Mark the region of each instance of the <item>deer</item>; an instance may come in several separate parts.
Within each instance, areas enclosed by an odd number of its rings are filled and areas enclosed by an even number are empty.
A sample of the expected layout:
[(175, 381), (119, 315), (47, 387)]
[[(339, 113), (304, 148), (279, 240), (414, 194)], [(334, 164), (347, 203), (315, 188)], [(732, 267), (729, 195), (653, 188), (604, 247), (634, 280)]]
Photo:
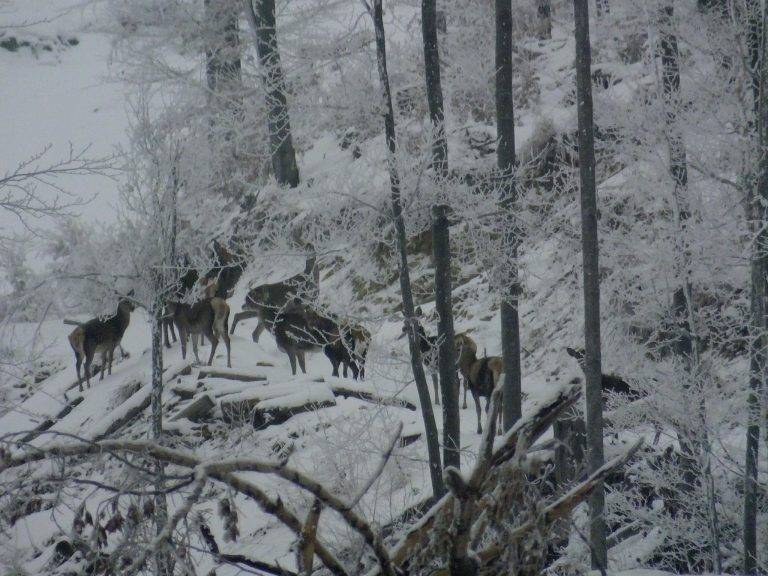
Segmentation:
[(182, 358), (186, 360), (187, 344), (187, 336), (191, 336), (193, 351), (196, 362), (200, 363), (198, 352), (197, 335), (205, 336), (211, 341), (211, 350), (207, 365), (211, 366), (220, 338), (224, 340), (227, 351), (227, 366), (231, 368), (231, 352), (228, 325), (230, 308), (224, 299), (217, 297), (203, 299), (193, 304), (169, 301), (166, 307), (172, 316), (178, 330), (182, 349)]
[(274, 335), (278, 348), (288, 356), (292, 373), (295, 377), (297, 360), (302, 373), (306, 374), (305, 356), (307, 352), (314, 352), (323, 351), (331, 362), (333, 369), (333, 376), (339, 376), (338, 368), (341, 363), (347, 364), (350, 358), (348, 351), (342, 339), (342, 331), (337, 321), (316, 311), (294, 299), (287, 303), (286, 307), (276, 318), (273, 323)]
[[(612, 374), (607, 374), (603, 373), (601, 376), (601, 387), (604, 392), (611, 392), (625, 396), (630, 400), (636, 400), (644, 396), (639, 391), (634, 389), (624, 380), (620, 377)], [(574, 349), (567, 346), (566, 352), (576, 360), (582, 370), (586, 373), (586, 367), (585, 352), (582, 348)]]
[(313, 252), (306, 260), (304, 271), (281, 282), (261, 285), (250, 290), (245, 299), (242, 311), (235, 314), (230, 333), (234, 333), (236, 325), (242, 320), (257, 317), (258, 323), (252, 334), (252, 340), (257, 343), (265, 328), (274, 334), (274, 325), (277, 318), (295, 298), (311, 301), (317, 300), (319, 286), (319, 270), (316, 265), (316, 257)]
[(367, 354), (371, 339), (371, 333), (362, 326), (346, 322), (339, 322), (340, 336), (338, 341), (330, 345), (325, 352), (335, 367), (342, 363), (344, 378), (348, 377), (348, 368), (351, 369), (353, 378), (363, 380), (365, 376), (365, 365)]
[(84, 362), (84, 368), (87, 387), (90, 388), (91, 365), (95, 354), (100, 351), (102, 364), (100, 372), (100, 381), (104, 379), (104, 370), (108, 365), (108, 374), (112, 375), (112, 367), (115, 348), (120, 345), (123, 336), (130, 322), (131, 313), (135, 310), (135, 306), (129, 298), (133, 295), (133, 289), (127, 294), (128, 298), (120, 298), (115, 314), (104, 319), (94, 318), (83, 324), (79, 325), (69, 334), (68, 339), (75, 355), (76, 369), (78, 380), (79, 391), (83, 393), (81, 370)]
[[(420, 322), (415, 318), (416, 325), (417, 339), (422, 356), (422, 360), (432, 380), (434, 392), (434, 403), (440, 406), (438, 370), (438, 337), (428, 335)], [(454, 345), (458, 355), (457, 364), (463, 380), (464, 390), (464, 398), (463, 409), (467, 408), (466, 396), (469, 385), (469, 373), (472, 362), (476, 359), (477, 345), (466, 333), (462, 333), (454, 335)], [(407, 334), (407, 327), (403, 325), (401, 338)], [(423, 316), (421, 309), (417, 307), (416, 316)]]
[[(472, 352), (468, 370), (468, 379), (467, 383), (475, 402), (477, 418), (477, 433), (482, 434), (480, 399), (482, 397), (486, 398), (485, 411), (487, 414), (489, 407), (491, 395), (498, 384), (503, 370), (502, 356), (490, 356), (485, 355), (481, 358), (476, 358), (475, 352)], [(501, 427), (502, 411), (499, 409), (499, 425), (497, 429), (500, 433)]]

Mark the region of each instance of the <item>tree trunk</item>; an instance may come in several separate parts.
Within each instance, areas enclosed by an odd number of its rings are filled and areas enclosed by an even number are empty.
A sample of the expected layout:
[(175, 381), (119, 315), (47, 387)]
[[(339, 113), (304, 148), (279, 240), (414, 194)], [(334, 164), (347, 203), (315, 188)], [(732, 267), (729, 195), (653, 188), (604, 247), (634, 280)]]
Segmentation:
[(206, 62), (207, 99), (210, 110), (210, 140), (213, 150), (214, 163), (212, 189), (226, 196), (240, 196), (241, 190), (231, 176), (237, 170), (238, 157), (237, 143), (235, 137), (235, 126), (239, 123), (243, 108), (242, 95), (241, 50), (238, 22), (239, 5), (232, 0), (205, 0)]
[(396, 160), (396, 146), (395, 119), (387, 68), (386, 45), (383, 17), (382, 0), (373, 0), (371, 14), (375, 31), (377, 55), (377, 64), (385, 111), (384, 119), (386, 140), (388, 152), (387, 161), (390, 179), (392, 208), (399, 259), (399, 276), (404, 317), (407, 330), (412, 369), (417, 388), (425, 427), (431, 480), (435, 498), (440, 498), (445, 493), (442, 472), (438, 434), (417, 338), (415, 313), (407, 257), (407, 240), (401, 200), (400, 183)]
[(536, 4), (537, 8), (537, 15), (538, 21), (537, 26), (538, 38), (546, 40), (551, 39), (552, 35), (552, 4), (551, 0), (537, 0)]
[(443, 404), (443, 461), (445, 467), (451, 466), (460, 469), (460, 443), (459, 386), (454, 338), (454, 329), (452, 307), (451, 263), (450, 248), (449, 223), (447, 215), (448, 206), (440, 205), (432, 208), (433, 224), (433, 249), (435, 264), (435, 281), (436, 309), (439, 315), (438, 330), (439, 343), (438, 364)]
[(766, 70), (765, 49), (766, 14), (761, 12), (759, 2), (752, 0), (748, 6), (748, 49), (753, 82), (755, 121), (759, 145), (756, 188), (751, 194), (748, 217), (753, 232), (756, 236), (752, 242), (751, 272), (751, 301), (750, 368), (746, 454), (745, 461), (744, 511), (743, 534), (744, 549), (743, 574), (757, 574), (757, 493), (761, 398), (766, 386), (766, 360), (764, 352), (766, 344), (766, 274), (768, 270), (768, 260), (765, 251), (768, 242), (766, 204), (768, 196), (768, 106), (765, 102), (768, 70)]
[[(510, 213), (514, 211), (516, 202), (514, 175), (516, 161), (515, 152), (515, 133), (512, 79), (512, 23), (511, 0), (495, 0), (496, 39), (495, 44), (496, 80), (496, 114), (498, 135), (497, 162), (501, 187), (501, 205), (503, 210)], [(504, 378), (503, 391), (503, 427), (506, 432), (522, 415), (520, 341), (518, 309), (519, 282), (517, 261), (518, 243), (515, 230), (505, 229), (504, 234), (504, 246), (509, 252), (508, 288), (501, 305), (501, 332)]]
[[(163, 303), (159, 297), (153, 304), (151, 328), (151, 360), (152, 364), (151, 375), (152, 380), (151, 403), (151, 435), (156, 444), (162, 444), (163, 438), (162, 405), (163, 379), (163, 360), (162, 329)], [(156, 477), (154, 482), (155, 498), (155, 534), (160, 534), (168, 519), (168, 511), (166, 498), (163, 493), (165, 489), (164, 474), (164, 465), (158, 460), (156, 464)], [(154, 556), (154, 573), (158, 576), (171, 576), (173, 572), (173, 557), (168, 551), (160, 550)]]
[(430, 117), (433, 129), (432, 142), (432, 166), (435, 176), (447, 177), (448, 173), (447, 157), (448, 153), (444, 125), (444, 113), (438, 45), (436, 0), (422, 0), (422, 30), (425, 68), (426, 90)]
[[(594, 472), (604, 464), (603, 444), (602, 381), (600, 318), (600, 291), (598, 258), (597, 199), (595, 176), (594, 130), (591, 79), (591, 50), (590, 46), (588, 0), (574, 0), (578, 115), (578, 133), (582, 234), (585, 320), (585, 355), (587, 440), (589, 473)], [(590, 537), (593, 568), (607, 568), (607, 557), (605, 540), (604, 499), (604, 487), (600, 482), (590, 496)]]
[(286, 85), (276, 35), (275, 0), (257, 0), (255, 9), (252, 0), (244, 0), (246, 15), (253, 32), (266, 95), (271, 155), (273, 168), (277, 183), (295, 188), (299, 182), (299, 174), (293, 142), (286, 93)]
[[(229, 110), (234, 117), (242, 112), (242, 100), (241, 51), (238, 22), (239, 11), (231, 0), (205, 0), (204, 5), (208, 33), (206, 55), (206, 76), (209, 102), (217, 108)], [(231, 130), (225, 137), (229, 140), (232, 136)]]

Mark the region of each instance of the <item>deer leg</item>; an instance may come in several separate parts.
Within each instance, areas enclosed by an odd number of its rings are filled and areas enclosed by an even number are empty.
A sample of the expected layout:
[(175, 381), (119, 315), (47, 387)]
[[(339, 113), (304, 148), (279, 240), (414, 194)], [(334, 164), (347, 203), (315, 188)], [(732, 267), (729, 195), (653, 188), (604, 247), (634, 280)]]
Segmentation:
[(195, 358), (197, 364), (201, 364), (200, 363), (198, 352), (198, 347), (197, 336), (195, 333), (191, 333), (191, 338), (193, 351)]
[(83, 357), (75, 351), (76, 365), (76, 370), (79, 389), (80, 392), (83, 392), (82, 383), (81, 371), (81, 367), (83, 362)]
[(464, 395), (463, 396), (463, 404), (462, 409), (467, 409), (468, 406), (467, 403), (468, 381), (465, 377), (463, 380)]
[(434, 393), (434, 401), (435, 405), (440, 405), (439, 388), (438, 377), (436, 373), (432, 372), (431, 377), (433, 383)]
[(475, 402), (477, 418), (477, 433), (480, 434), (482, 433), (481, 415), (481, 411), (479, 394), (474, 390), (472, 390), (472, 394)]
[(226, 347), (227, 353), (227, 367), (231, 369), (231, 358), (230, 339), (229, 332), (225, 329), (222, 334), (223, 339)]
[(187, 334), (186, 330), (179, 328), (179, 339), (181, 344), (182, 354), (182, 359), (185, 360), (187, 351)]
[[(265, 326), (261, 320), (259, 320), (259, 322), (254, 330), (252, 334), (252, 338), (253, 342), (257, 343), (261, 335), (265, 329)], [(234, 324), (233, 327), (234, 329)]]
[(211, 343), (211, 352), (209, 357), (208, 366), (212, 365), (212, 363), (218, 344), (219, 339), (215, 334), (211, 333), (207, 335)]
[(257, 316), (257, 312), (253, 310), (243, 310), (235, 314), (233, 318), (233, 322), (229, 332), (230, 334), (234, 333), (235, 327), (239, 322), (239, 321), (243, 320)]
[(170, 349), (171, 347), (169, 335), (169, 325), (166, 319), (162, 320), (163, 334), (163, 339), (165, 347)]
[(291, 368), (292, 374), (294, 376), (296, 376), (296, 357), (295, 352), (291, 349), (289, 348), (285, 350), (285, 351), (288, 356)]
[(109, 365), (108, 374), (111, 375), (112, 373), (112, 369), (114, 354), (115, 347), (112, 347), (109, 351), (108, 359)]
[(323, 351), (326, 356), (332, 365), (332, 376), (337, 377), (339, 376), (339, 367), (340, 361), (337, 354), (332, 345), (327, 345), (323, 347)]
[(105, 349), (105, 350), (101, 352), (101, 358), (100, 379), (98, 380), (102, 381), (104, 378), (105, 371), (107, 370), (107, 366), (108, 350)]
[(302, 350), (298, 350), (296, 354), (297, 354), (298, 362), (303, 374), (306, 374), (305, 356), (305, 352)]
[(85, 363), (84, 370), (85, 371), (87, 387), (90, 388), (90, 379), (91, 367), (92, 361), (96, 350), (86, 351)]

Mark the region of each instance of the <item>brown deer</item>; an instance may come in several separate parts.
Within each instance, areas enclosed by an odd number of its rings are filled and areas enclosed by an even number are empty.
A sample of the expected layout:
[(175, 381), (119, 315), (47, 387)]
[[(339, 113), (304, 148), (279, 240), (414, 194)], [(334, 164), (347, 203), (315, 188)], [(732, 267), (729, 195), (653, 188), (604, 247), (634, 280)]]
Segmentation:
[[(473, 358), (468, 371), (468, 380), (467, 384), (475, 402), (477, 418), (477, 433), (482, 434), (480, 399), (482, 397), (486, 398), (485, 411), (488, 412), (491, 396), (498, 383), (503, 370), (503, 363), (501, 356), (485, 356), (482, 358)], [(500, 433), (501, 427), (502, 411), (499, 409), (499, 425), (497, 429)], [(470, 354), (474, 357), (475, 353)]]
[(228, 323), (230, 308), (223, 298), (214, 297), (204, 299), (192, 305), (178, 302), (167, 302), (167, 308), (171, 314), (178, 330), (182, 349), (182, 358), (186, 360), (187, 342), (187, 336), (191, 336), (193, 350), (196, 362), (200, 363), (198, 351), (197, 335), (204, 336), (211, 342), (211, 351), (207, 365), (211, 366), (219, 342), (219, 338), (223, 338), (227, 351), (227, 366), (231, 368), (231, 359), (230, 340), (228, 330)]
[(351, 369), (353, 378), (363, 380), (365, 376), (365, 363), (371, 339), (371, 333), (362, 326), (345, 322), (340, 322), (340, 337), (339, 341), (331, 345), (325, 352), (332, 364), (338, 367), (339, 363), (343, 365), (343, 374), (346, 379), (348, 375), (348, 368)]
[[(630, 400), (636, 400), (644, 396), (641, 392), (632, 388), (627, 382), (620, 377), (612, 374), (606, 374), (604, 372), (601, 376), (601, 384), (603, 392), (611, 392), (625, 396)], [(585, 371), (585, 353), (583, 349), (575, 349), (568, 347), (566, 350), (568, 354), (576, 360), (582, 370)]]
[[(434, 391), (434, 403), (440, 406), (438, 368), (438, 337), (428, 335), (420, 322), (416, 319), (416, 325), (418, 342), (422, 356), (422, 360), (432, 380)], [(464, 382), (464, 399), (463, 408), (467, 409), (466, 395), (469, 384), (469, 373), (471, 365), (476, 360), (477, 344), (465, 333), (461, 333), (454, 336), (454, 344), (457, 354), (457, 365)], [(400, 339), (407, 334), (407, 329), (404, 325)], [(417, 308), (416, 315), (422, 316), (421, 308)]]
[(365, 356), (370, 338), (369, 332), (360, 326), (345, 326), (336, 319), (315, 310), (304, 304), (294, 301), (276, 318), (274, 324), (274, 333), (278, 348), (285, 352), (291, 365), (291, 372), (296, 375), (296, 360), (302, 372), (306, 375), (306, 353), (323, 351), (333, 367), (333, 376), (339, 376), (339, 366), (343, 365), (345, 378), (350, 367), (354, 378), (358, 377), (365, 365)]
[[(135, 307), (133, 303), (127, 298), (121, 298), (118, 304), (116, 313), (104, 319), (94, 318), (76, 328), (69, 334), (68, 339), (75, 355), (79, 391), (83, 392), (81, 370), (83, 363), (87, 385), (90, 389), (91, 364), (97, 351), (101, 353), (101, 368), (100, 380), (103, 380), (105, 369), (108, 365), (108, 374), (111, 376), (114, 353), (114, 349), (118, 346), (130, 322), (130, 316)], [(133, 296), (133, 289), (128, 293), (128, 297)]]
[(235, 315), (231, 328), (231, 333), (233, 333), (238, 322), (245, 319), (256, 317), (260, 320), (252, 334), (253, 341), (257, 343), (265, 328), (274, 334), (274, 325), (277, 318), (285, 308), (297, 298), (302, 301), (313, 301), (317, 299), (319, 282), (319, 270), (316, 265), (316, 257), (313, 253), (307, 258), (303, 272), (278, 283), (260, 285), (250, 290), (245, 299), (243, 310)]

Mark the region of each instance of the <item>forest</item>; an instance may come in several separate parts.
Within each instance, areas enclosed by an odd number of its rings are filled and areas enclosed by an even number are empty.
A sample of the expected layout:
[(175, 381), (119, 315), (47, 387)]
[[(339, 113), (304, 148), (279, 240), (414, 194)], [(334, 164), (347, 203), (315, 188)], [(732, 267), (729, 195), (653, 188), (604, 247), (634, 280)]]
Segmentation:
[(412, 576), (768, 574), (768, 1), (742, 0), (0, 0), (0, 125), (6, 124), (0, 173), (0, 575), (309, 576)]

